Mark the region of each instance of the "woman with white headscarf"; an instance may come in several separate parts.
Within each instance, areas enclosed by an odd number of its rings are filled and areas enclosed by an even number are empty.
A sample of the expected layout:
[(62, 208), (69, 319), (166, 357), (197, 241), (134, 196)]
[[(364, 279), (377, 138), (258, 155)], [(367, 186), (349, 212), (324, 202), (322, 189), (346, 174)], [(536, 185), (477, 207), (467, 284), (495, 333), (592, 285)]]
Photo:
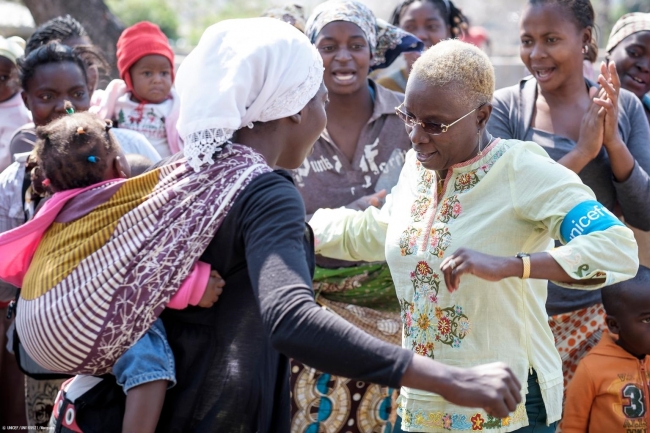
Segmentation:
[[(183, 230), (176, 220), (194, 212), (200, 223), (225, 215), (200, 257), (223, 276), (228, 286), (214, 308), (166, 311), (161, 315), (175, 356), (177, 384), (168, 391), (157, 431), (238, 432), (289, 432), (289, 355), (323, 371), (390, 386), (408, 385), (438, 393), (462, 405), (482, 407), (499, 416), (505, 416), (518, 403), (520, 384), (503, 365), (490, 365), (466, 370), (449, 367), (376, 339), (317, 306), (310, 286), (314, 260), (313, 237), (305, 223), (303, 203), (288, 174), (269, 167), (298, 168), (325, 126), (327, 93), (322, 83), (322, 59), (306, 37), (286, 23), (269, 18), (223, 21), (209, 28), (179, 70), (176, 83), (182, 106), (178, 128), (185, 141), (185, 161), (180, 154), (165, 162), (158, 170), (184, 172), (183, 180), (173, 185), (189, 196), (208, 183), (208, 196), (222, 185), (221, 171), (239, 170), (241, 183), (224, 182), (223, 194), (215, 199), (224, 205), (215, 207), (210, 198), (196, 198), (192, 204), (181, 203), (169, 212), (178, 212), (156, 253), (174, 252), (157, 265), (162, 271), (142, 266), (141, 274), (148, 272), (179, 274), (166, 280), (173, 286), (186, 269), (201, 235)], [(81, 376), (64, 390), (64, 399), (57, 406), (60, 426), (70, 419), (76, 424), (56, 431), (117, 431), (122, 397), (108, 379), (96, 385)], [(84, 384), (92, 389), (82, 395)], [(248, 169), (240, 163), (248, 157)], [(205, 231), (199, 223), (197, 232)]]

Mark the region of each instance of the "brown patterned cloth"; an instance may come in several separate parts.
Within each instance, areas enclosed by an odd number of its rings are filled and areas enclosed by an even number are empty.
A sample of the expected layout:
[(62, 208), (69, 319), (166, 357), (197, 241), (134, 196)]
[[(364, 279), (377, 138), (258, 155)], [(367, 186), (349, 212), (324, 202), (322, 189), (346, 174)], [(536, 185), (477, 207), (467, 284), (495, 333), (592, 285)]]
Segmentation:
[(401, 346), (402, 330), (402, 324), (400, 314), (396, 312), (392, 312), (380, 311), (356, 305), (331, 301), (323, 297), (319, 297), (317, 301), (319, 304), (340, 316), (349, 322), (373, 336), (389, 343)]
[(37, 380), (25, 375), (25, 397), (27, 421), (28, 426), (44, 427), (48, 426), (57, 394), (61, 385), (66, 379), (42, 380)]
[(303, 7), (297, 4), (289, 4), (284, 5), (267, 9), (261, 16), (274, 18), (288, 23), (292, 25), (302, 32), (304, 33), (306, 21), (305, 15)]
[(398, 394), (397, 390), (369, 383), (343, 378), (318, 371), (294, 360), (291, 360), (291, 387), (292, 391), (291, 406), (291, 433), (323, 432), (328, 433), (344, 432), (349, 433), (376, 433), (391, 432), (396, 420), (395, 403)]
[(598, 343), (605, 328), (605, 311), (602, 304), (596, 304), (596, 305), (573, 312), (558, 315), (550, 317), (549, 324), (554, 335), (557, 349), (562, 360), (562, 366), (564, 378), (564, 384), (565, 392), (567, 386), (574, 374), (581, 359)]
[[(351, 433), (377, 433), (391, 431), (397, 418), (395, 401), (398, 395), (398, 390), (361, 381), (357, 381), (324, 373), (291, 359), (291, 433), (305, 433), (313, 431), (332, 433), (343, 431)], [(401, 321), (399, 313), (376, 310), (356, 305), (328, 300), (323, 296), (318, 296), (317, 301), (324, 308), (338, 315), (362, 330), (386, 342), (401, 346)], [(332, 287), (320, 287), (321, 293), (333, 291)], [(320, 284), (315, 283), (315, 291)]]
[[(196, 173), (182, 160), (164, 165), (141, 176), (125, 180), (112, 180), (79, 190), (64, 191), (54, 196), (34, 219), (12, 231), (0, 234), (0, 251), (15, 253), (11, 263), (0, 263), (0, 278), (22, 288), (20, 302), (21, 313), (16, 317), (16, 326), (23, 346), (32, 359), (43, 367), (57, 373), (98, 375), (108, 373), (117, 359), (146, 332), (184, 280), (217, 231), (236, 197), (254, 177), (270, 170), (263, 157), (248, 147), (232, 143), (213, 164)], [(50, 334), (42, 334), (42, 329), (50, 329)]]
[(650, 31), (650, 13), (643, 13), (637, 12), (623, 15), (615, 24), (612, 30), (607, 44), (606, 51), (609, 53), (622, 41), (629, 36), (635, 33), (645, 31)]

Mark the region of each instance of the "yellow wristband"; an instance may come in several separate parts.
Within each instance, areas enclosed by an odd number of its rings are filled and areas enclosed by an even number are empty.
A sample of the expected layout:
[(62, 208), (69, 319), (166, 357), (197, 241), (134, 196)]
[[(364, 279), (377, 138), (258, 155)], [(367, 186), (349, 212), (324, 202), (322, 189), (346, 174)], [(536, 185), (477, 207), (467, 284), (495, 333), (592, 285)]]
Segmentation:
[(521, 257), (523, 265), (523, 272), (522, 279), (528, 279), (530, 276), (531, 265), (530, 258), (529, 256), (525, 256)]

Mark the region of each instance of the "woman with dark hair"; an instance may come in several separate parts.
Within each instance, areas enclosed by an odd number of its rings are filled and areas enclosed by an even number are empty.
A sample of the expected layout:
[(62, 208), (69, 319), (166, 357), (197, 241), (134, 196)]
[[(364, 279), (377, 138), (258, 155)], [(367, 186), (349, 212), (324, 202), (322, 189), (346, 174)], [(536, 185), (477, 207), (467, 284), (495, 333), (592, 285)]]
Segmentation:
[(94, 90), (97, 87), (100, 71), (109, 72), (110, 68), (101, 51), (92, 42), (82, 25), (70, 15), (66, 15), (53, 18), (39, 26), (30, 37), (27, 42), (25, 49), (25, 56), (35, 49), (52, 41), (57, 41), (63, 44), (71, 47), (84, 46), (87, 51), (92, 51), (94, 55), (85, 59), (88, 67), (87, 69), (90, 88)]
[[(25, 50), (25, 57), (35, 50), (53, 41), (76, 49), (84, 62), (90, 95), (91, 106), (103, 90), (96, 90), (100, 73), (111, 70), (100, 49), (92, 43), (82, 25), (69, 15), (62, 17), (56, 17), (41, 25), (32, 35), (27, 42)], [(127, 153), (140, 154), (153, 161), (158, 161), (160, 157), (144, 136), (136, 132), (115, 129), (118, 140)], [(16, 133), (12, 139), (10, 149), (12, 155), (31, 151), (36, 138), (31, 124), (27, 124)]]
[[(425, 50), (445, 39), (461, 37), (468, 30), (468, 21), (459, 8), (455, 6), (451, 0), (404, 0), (393, 11), (390, 22), (415, 36), (423, 42)], [(404, 53), (407, 66), (377, 80), (378, 84), (397, 92), (404, 93), (409, 75), (414, 61), (419, 57), (419, 53)]]
[(649, 124), (650, 121), (650, 13), (631, 13), (623, 16), (615, 23), (609, 38), (606, 49), (608, 54), (607, 60), (613, 62), (621, 79), (621, 87), (635, 94), (642, 102)]
[(42, 24), (33, 32), (28, 41), (25, 48), (26, 54), (28, 54), (35, 49), (52, 41), (57, 40), (64, 44), (69, 46), (86, 45), (92, 45), (91, 41), (82, 25), (70, 15), (56, 17)]
[[(621, 87), (633, 93), (641, 100), (649, 126), (650, 124), (650, 13), (631, 13), (623, 16), (617, 21), (612, 30), (606, 48), (608, 62), (613, 62), (620, 77)], [(645, 266), (650, 266), (650, 233), (632, 227), (639, 246), (639, 256), (641, 264)]]
[[(621, 87), (613, 64), (602, 68), (597, 84), (583, 78), (583, 59), (594, 60), (598, 52), (594, 36), (594, 10), (589, 0), (529, 0), (520, 20), (520, 53), (522, 60), (532, 75), (522, 80), (519, 84), (496, 91), (494, 98), (494, 111), (487, 128), (496, 136), (536, 142), (544, 148), (554, 160), (578, 174), (582, 181), (593, 190), (599, 202), (613, 212), (622, 213), (627, 223), (642, 230), (650, 230), (650, 130), (638, 97)], [(604, 324), (604, 314), (599, 291), (568, 290), (550, 283), (547, 307), (559, 351), (562, 357), (566, 385), (572, 376), (579, 360), (599, 340)], [(597, 101), (607, 101), (604, 106)]]

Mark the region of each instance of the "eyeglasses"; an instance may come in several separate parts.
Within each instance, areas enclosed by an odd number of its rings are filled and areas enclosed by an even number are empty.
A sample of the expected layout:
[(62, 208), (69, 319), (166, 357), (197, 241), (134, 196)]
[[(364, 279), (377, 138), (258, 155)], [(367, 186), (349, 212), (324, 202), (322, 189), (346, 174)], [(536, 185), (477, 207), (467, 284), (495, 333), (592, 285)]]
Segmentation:
[(395, 108), (396, 114), (406, 125), (412, 128), (416, 125), (421, 126), (423, 130), (427, 133), (431, 135), (439, 135), (446, 132), (452, 126), (472, 113), (478, 109), (482, 107), (483, 104), (479, 107), (472, 110), (468, 113), (455, 121), (447, 125), (438, 123), (430, 122), (425, 122), (418, 120), (414, 117), (400, 109), (404, 104), (402, 103), (401, 105)]

